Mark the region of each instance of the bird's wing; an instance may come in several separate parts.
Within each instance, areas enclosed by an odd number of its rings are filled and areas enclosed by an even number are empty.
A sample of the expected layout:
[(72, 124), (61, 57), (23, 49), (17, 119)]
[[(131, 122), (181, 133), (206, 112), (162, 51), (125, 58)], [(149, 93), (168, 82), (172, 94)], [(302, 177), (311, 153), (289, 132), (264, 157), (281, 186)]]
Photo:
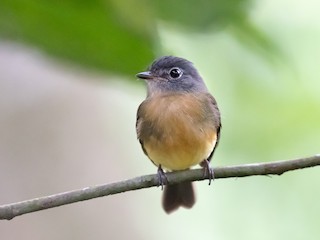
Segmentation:
[(209, 100), (209, 107), (213, 115), (214, 123), (213, 123), (216, 129), (217, 138), (216, 139), (216, 143), (212, 151), (207, 160), (210, 161), (219, 143), (220, 138), (221, 126), (222, 128), (221, 121), (221, 117), (219, 109), (217, 105), (217, 103), (215, 99), (212, 95), (208, 93), (207, 96), (207, 97)]

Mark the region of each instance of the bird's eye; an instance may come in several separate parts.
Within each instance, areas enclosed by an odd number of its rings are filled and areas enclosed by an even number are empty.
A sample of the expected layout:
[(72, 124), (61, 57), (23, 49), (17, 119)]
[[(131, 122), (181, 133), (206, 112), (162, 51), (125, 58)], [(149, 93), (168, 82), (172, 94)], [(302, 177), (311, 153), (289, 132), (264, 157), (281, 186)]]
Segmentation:
[(182, 76), (182, 70), (179, 68), (175, 67), (171, 69), (169, 73), (170, 77), (176, 79)]

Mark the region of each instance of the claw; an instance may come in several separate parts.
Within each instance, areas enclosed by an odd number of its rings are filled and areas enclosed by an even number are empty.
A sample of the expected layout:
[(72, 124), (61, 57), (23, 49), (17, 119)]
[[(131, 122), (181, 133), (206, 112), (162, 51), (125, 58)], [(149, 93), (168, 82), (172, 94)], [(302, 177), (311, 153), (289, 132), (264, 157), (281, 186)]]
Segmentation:
[(204, 170), (203, 175), (204, 178), (208, 178), (209, 180), (209, 185), (212, 183), (210, 182), (214, 180), (214, 172), (212, 168), (210, 167), (209, 162), (208, 160), (203, 160), (205, 161), (202, 161), (200, 165), (202, 166)]
[(161, 190), (163, 190), (165, 184), (166, 185), (168, 182), (166, 175), (161, 166), (160, 164), (158, 167), (157, 173), (158, 177), (158, 187), (161, 186)]

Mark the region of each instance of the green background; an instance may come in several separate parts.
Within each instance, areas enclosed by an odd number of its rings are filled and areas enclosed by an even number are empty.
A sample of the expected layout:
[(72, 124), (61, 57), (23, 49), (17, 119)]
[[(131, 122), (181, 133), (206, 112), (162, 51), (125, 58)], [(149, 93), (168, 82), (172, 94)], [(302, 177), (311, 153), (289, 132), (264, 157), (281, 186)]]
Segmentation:
[[(105, 130), (106, 144), (127, 151), (130, 159), (122, 160), (111, 168), (125, 168), (123, 176), (104, 180), (102, 172), (100, 182), (83, 182), (63, 188), (46, 186), (46, 191), (23, 195), (18, 198), (8, 193), (0, 202), (6, 203), (99, 183), (106, 181), (114, 181), (139, 175), (156, 172), (156, 168), (147, 161), (134, 138), (134, 126), (135, 110), (145, 95), (143, 86), (137, 81), (134, 75), (143, 70), (158, 56), (173, 55), (184, 57), (194, 62), (217, 101), (222, 113), (222, 139), (213, 160), (214, 166), (292, 159), (314, 155), (320, 152), (320, 76), (319, 72), (320, 52), (320, 17), (317, 11), (320, 5), (317, 1), (294, 2), (290, 1), (249, 1), (245, 0), (213, 1), (149, 1), (139, 0), (115, 1), (95, 1), (1, 0), (0, 5), (0, 37), (2, 41), (22, 44), (38, 51), (64, 66), (78, 69), (89, 74), (99, 73), (101, 83), (96, 83), (110, 95), (107, 101), (110, 107), (105, 109)], [(90, 203), (82, 203), (31, 215), (8, 222), (0, 222), (0, 227), (12, 229), (7, 234), (9, 239), (14, 229), (24, 231), (26, 238), (36, 237), (30, 234), (30, 229), (49, 228), (45, 223), (28, 225), (37, 214), (40, 219), (48, 219), (54, 211), (58, 220), (49, 223), (56, 227), (49, 239), (68, 239), (72, 237), (102, 239), (120, 239), (129, 237), (135, 239), (320, 239), (319, 219), (320, 209), (319, 169), (315, 168), (287, 173), (279, 177), (251, 177), (240, 179), (217, 180), (209, 188), (206, 182), (197, 183), (197, 205), (191, 210), (180, 210), (167, 217), (161, 210), (159, 189), (151, 189), (113, 196), (110, 204), (106, 199), (92, 200), (93, 204), (98, 202), (101, 206), (112, 205), (113, 211), (106, 210), (94, 212), (101, 217), (86, 217), (83, 208), (90, 212)], [(75, 221), (64, 210), (73, 206), (82, 222)], [(110, 164), (99, 168), (105, 168), (106, 175), (111, 175)], [(82, 169), (78, 176), (94, 174)], [(99, 166), (100, 162), (89, 156), (91, 163)], [(12, 174), (10, 182), (20, 178), (18, 174)]]

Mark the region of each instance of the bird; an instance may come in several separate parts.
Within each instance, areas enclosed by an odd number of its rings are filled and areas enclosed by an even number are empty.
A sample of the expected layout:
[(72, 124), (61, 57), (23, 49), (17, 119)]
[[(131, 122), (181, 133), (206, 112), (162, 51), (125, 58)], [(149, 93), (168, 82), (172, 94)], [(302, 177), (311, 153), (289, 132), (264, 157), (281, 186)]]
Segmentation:
[(174, 171), (186, 170), (198, 164), (203, 167), (204, 173), (209, 179), (209, 184), (214, 177), (212, 168), (210, 168), (209, 163), (219, 142), (220, 137), (221, 123), (220, 112), (216, 100), (209, 92), (204, 81), (193, 64), (193, 63), (183, 58), (172, 56), (163, 56), (153, 61), (147, 71), (136, 74), (136, 77), (145, 81), (147, 88), (147, 94), (146, 98), (139, 106), (137, 111), (136, 126), (137, 137), (145, 154), (158, 168), (159, 184), (164, 188), (162, 200), (162, 204), (164, 211), (168, 214), (178, 209), (179, 207), (192, 208), (195, 202), (195, 196), (192, 184), (191, 182), (184, 182), (176, 184), (171, 184), (167, 182), (165, 171), (169, 172)]

